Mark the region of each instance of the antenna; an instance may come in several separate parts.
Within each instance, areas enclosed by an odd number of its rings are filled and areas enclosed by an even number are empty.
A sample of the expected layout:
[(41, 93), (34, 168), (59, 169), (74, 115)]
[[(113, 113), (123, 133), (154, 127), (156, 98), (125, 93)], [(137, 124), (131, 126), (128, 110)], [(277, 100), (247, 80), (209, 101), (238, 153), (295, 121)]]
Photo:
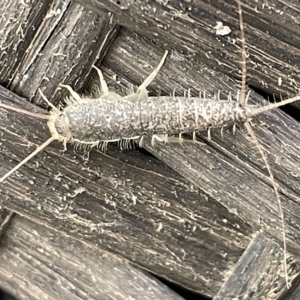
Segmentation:
[(26, 163), (38, 153), (41, 151), (52, 142), (55, 140), (53, 137), (51, 137), (41, 145), (33, 152), (17, 165), (3, 176), (3, 177), (0, 178), (0, 183), (1, 183), (22, 166)]
[(12, 106), (5, 104), (1, 102), (0, 103), (0, 107), (14, 111), (20, 113), (24, 114), (41, 119), (45, 119), (48, 120), (49, 118), (50, 117), (46, 114), (36, 113), (32, 112), (22, 109)]
[[(284, 265), (286, 286), (289, 288), (291, 287), (288, 276), (287, 263), (287, 249), (286, 242), (285, 223), (282, 205), (279, 195), (278, 189), (270, 165), (262, 147), (257, 138), (248, 120), (244, 124), (246, 129), (257, 147), (266, 166), (271, 180), (278, 204), (279, 216), (280, 214), (282, 228), (283, 246)], [(239, 102), (242, 107), (245, 107), (247, 104), (247, 97), (245, 97), (246, 75), (246, 61), (245, 38), (242, 11), (241, 0), (236, 0), (238, 7), (241, 34), (242, 54), (242, 83)], [(282, 103), (278, 103), (266, 107), (262, 107), (254, 110), (251, 116), (273, 108), (281, 106), (285, 104), (290, 103), (297, 100), (300, 96), (294, 98), (286, 100), (284, 104)]]

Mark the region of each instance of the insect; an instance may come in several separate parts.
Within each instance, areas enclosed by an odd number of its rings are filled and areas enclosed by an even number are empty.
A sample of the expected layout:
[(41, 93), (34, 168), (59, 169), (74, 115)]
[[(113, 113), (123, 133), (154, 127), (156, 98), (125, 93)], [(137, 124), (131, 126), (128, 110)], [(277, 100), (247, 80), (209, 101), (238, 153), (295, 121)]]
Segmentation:
[[(199, 97), (181, 96), (148, 97), (146, 88), (153, 80), (158, 73), (164, 62), (168, 52), (166, 51), (159, 64), (155, 69), (139, 87), (136, 92), (123, 97), (109, 90), (100, 70), (95, 67), (100, 79), (100, 89), (102, 93), (100, 97), (95, 99), (81, 98), (70, 86), (61, 84), (59, 85), (69, 90), (71, 97), (66, 100), (67, 105), (62, 111), (53, 106), (40, 91), (44, 99), (52, 108), (49, 116), (28, 112), (29, 115), (47, 119), (51, 137), (41, 146), (23, 161), (0, 179), (1, 183), (21, 166), (53, 141), (57, 140), (62, 142), (66, 151), (67, 142), (92, 147), (99, 147), (105, 152), (108, 142), (127, 141), (141, 139), (139, 144), (142, 145), (143, 136), (148, 135), (152, 136), (152, 145), (155, 141), (174, 142), (183, 142), (182, 134), (193, 132), (193, 142), (197, 142), (196, 137), (196, 132), (207, 131), (210, 140), (210, 130), (214, 128), (225, 128), (230, 126), (234, 127), (238, 124), (247, 124), (248, 119), (265, 111), (296, 101), (299, 97), (292, 98), (281, 102), (262, 107), (255, 105), (247, 105), (247, 97), (241, 101), (243, 105), (231, 99), (225, 100), (206, 98), (205, 94)], [(19, 112), (28, 113), (19, 110), (0, 103), (0, 107), (17, 110)], [(169, 138), (169, 136), (179, 135), (179, 138)]]
[[(152, 135), (152, 143), (174, 141), (181, 142), (185, 141), (182, 137), (182, 133), (193, 133), (193, 141), (196, 142), (196, 132), (207, 131), (210, 138), (210, 130), (214, 128), (223, 128), (240, 124), (244, 124), (259, 150), (267, 167), (279, 205), (282, 220), (285, 260), (286, 262), (286, 248), (283, 215), (277, 187), (269, 164), (262, 148), (249, 124), (250, 118), (265, 111), (299, 100), (299, 96), (274, 104), (262, 107), (248, 104), (248, 98), (245, 94), (246, 76), (246, 59), (245, 42), (241, 6), (238, 0), (242, 39), (242, 62), (243, 74), (241, 91), (238, 95), (238, 102), (230, 100), (215, 100), (207, 98), (204, 94), (198, 97), (176, 97), (148, 97), (146, 88), (153, 80), (162, 66), (168, 53), (166, 52), (158, 66), (138, 88), (136, 92), (123, 97), (118, 94), (109, 91), (106, 83), (100, 70), (96, 68), (100, 79), (101, 95), (98, 99), (83, 98), (79, 95), (68, 85), (60, 85), (69, 90), (71, 97), (66, 101), (67, 105), (64, 109), (60, 110), (53, 106), (48, 122), (51, 136), (47, 141), (23, 161), (0, 179), (1, 183), (31, 158), (54, 140), (62, 141), (65, 149), (68, 142), (86, 145), (92, 147), (100, 146), (104, 151), (108, 142), (140, 139), (141, 146), (143, 135)], [(173, 135), (179, 135), (177, 139), (168, 138)], [(51, 105), (44, 96), (45, 101)], [(286, 280), (289, 286), (288, 278)]]

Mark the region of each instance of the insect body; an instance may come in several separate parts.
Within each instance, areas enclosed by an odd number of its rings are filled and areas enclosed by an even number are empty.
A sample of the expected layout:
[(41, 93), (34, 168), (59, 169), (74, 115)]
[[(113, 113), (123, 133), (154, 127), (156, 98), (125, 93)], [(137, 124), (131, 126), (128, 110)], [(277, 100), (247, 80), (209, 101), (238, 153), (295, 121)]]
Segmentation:
[(130, 101), (124, 98), (113, 101), (103, 99), (66, 107), (65, 109), (52, 119), (49, 125), (52, 135), (61, 140), (93, 145), (102, 142), (107, 142), (116, 141), (124, 139), (135, 139), (145, 135), (177, 135), (183, 133), (206, 131), (212, 128), (220, 128), (225, 127), (246, 121), (251, 110), (243, 108), (236, 101), (222, 101), (192, 97), (160, 97), (158, 98), (152, 97), (145, 99), (140, 99), (136, 101)]
[(141, 138), (146, 135), (153, 136), (152, 141), (161, 140), (161, 136), (176, 135), (193, 132), (195, 141), (195, 132), (208, 131), (212, 128), (222, 128), (237, 124), (246, 122), (254, 106), (242, 107), (238, 102), (230, 100), (214, 100), (204, 97), (148, 97), (146, 88), (154, 79), (165, 60), (167, 53), (166, 52), (156, 69), (152, 72), (135, 93), (123, 97), (108, 90), (107, 85), (100, 70), (96, 68), (100, 79), (100, 89), (102, 93), (101, 97), (97, 99), (81, 98), (70, 86), (62, 85), (70, 91), (71, 98), (67, 101), (69, 105), (61, 111), (55, 108), (51, 112), (48, 125), (53, 138), (63, 142), (65, 146), (69, 142), (92, 146), (103, 145), (102, 149), (106, 149), (106, 144), (110, 142)]
[[(148, 97), (146, 88), (154, 78), (163, 64), (167, 54), (166, 52), (158, 66), (138, 89), (136, 93), (124, 97), (109, 91), (100, 70), (96, 68), (100, 78), (101, 88), (103, 94), (97, 99), (81, 98), (70, 86), (62, 85), (70, 91), (73, 100), (68, 101), (68, 106), (61, 111), (55, 108), (51, 112), (48, 125), (53, 138), (62, 141), (64, 145), (68, 142), (91, 146), (104, 145), (103, 150), (108, 142), (139, 139), (146, 135), (152, 136), (152, 140), (167, 141), (163, 136), (174, 135), (180, 136), (184, 133), (193, 133), (194, 141), (196, 132), (207, 131), (210, 138), (210, 128), (224, 128), (246, 123), (250, 117), (277, 106), (284, 105), (279, 103), (263, 107), (247, 104), (249, 94), (245, 99), (246, 106), (230, 98), (224, 100), (208, 98), (204, 94), (198, 97), (180, 96)], [(296, 100), (288, 99), (292, 102)]]
[[(152, 135), (152, 144), (155, 140), (168, 142), (168, 135), (180, 135), (171, 141), (182, 142), (181, 133), (193, 133), (193, 141), (196, 142), (196, 132), (207, 131), (210, 139), (210, 128), (220, 128), (222, 133), (223, 128), (240, 124), (246, 124), (250, 117), (268, 110), (299, 100), (299, 96), (277, 103), (262, 107), (247, 104), (247, 97), (241, 102), (233, 101), (230, 96), (227, 100), (206, 98), (205, 94), (198, 97), (182, 96), (148, 97), (146, 88), (153, 80), (158, 73), (164, 62), (168, 52), (166, 51), (158, 66), (138, 88), (136, 92), (123, 97), (109, 90), (100, 70), (95, 67), (99, 75), (101, 96), (95, 99), (81, 97), (68, 85), (61, 85), (70, 91), (71, 97), (66, 100), (67, 105), (64, 109), (60, 110), (52, 105), (41, 92), (42, 96), (52, 108), (48, 121), (51, 137), (47, 141), (0, 179), (1, 183), (30, 159), (54, 140), (62, 141), (66, 150), (66, 143), (73, 143), (91, 147), (98, 146), (105, 151), (108, 142), (119, 141), (126, 146), (128, 141), (140, 138), (140, 146), (144, 135)], [(0, 103), (0, 107), (9, 108)], [(40, 118), (46, 118), (43, 114)]]

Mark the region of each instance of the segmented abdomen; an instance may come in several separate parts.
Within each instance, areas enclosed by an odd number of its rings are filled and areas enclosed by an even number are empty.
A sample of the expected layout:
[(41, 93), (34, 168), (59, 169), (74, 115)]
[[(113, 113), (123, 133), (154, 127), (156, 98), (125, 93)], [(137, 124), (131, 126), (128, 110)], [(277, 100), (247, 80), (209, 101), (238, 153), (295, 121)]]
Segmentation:
[(233, 101), (208, 100), (195, 97), (190, 98), (186, 97), (150, 97), (145, 100), (132, 102), (124, 99), (114, 101), (100, 100), (92, 100), (87, 103), (69, 106), (64, 109), (63, 113), (67, 117), (69, 129), (74, 139), (84, 143), (92, 143), (100, 140), (105, 141), (125, 139), (146, 135), (163, 134), (176, 135), (180, 133), (205, 131), (211, 128), (220, 128), (230, 126), (236, 123), (244, 123), (247, 119), (246, 111), (237, 102)]

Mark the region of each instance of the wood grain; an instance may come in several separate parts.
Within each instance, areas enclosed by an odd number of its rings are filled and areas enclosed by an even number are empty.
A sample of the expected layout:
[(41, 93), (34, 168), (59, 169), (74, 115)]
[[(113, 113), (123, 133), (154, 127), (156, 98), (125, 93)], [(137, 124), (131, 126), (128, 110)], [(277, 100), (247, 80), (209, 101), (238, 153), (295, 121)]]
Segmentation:
[(75, 299), (101, 299), (105, 300), (114, 299), (127, 299), (131, 298), (138, 299), (156, 300), (169, 299), (184, 300), (149, 274), (130, 266), (127, 261), (108, 252), (102, 250), (97, 246), (71, 238), (67, 233), (60, 232), (17, 216), (13, 219), (0, 244), (0, 279), (2, 287), (12, 292), (19, 300), (28, 299)]

